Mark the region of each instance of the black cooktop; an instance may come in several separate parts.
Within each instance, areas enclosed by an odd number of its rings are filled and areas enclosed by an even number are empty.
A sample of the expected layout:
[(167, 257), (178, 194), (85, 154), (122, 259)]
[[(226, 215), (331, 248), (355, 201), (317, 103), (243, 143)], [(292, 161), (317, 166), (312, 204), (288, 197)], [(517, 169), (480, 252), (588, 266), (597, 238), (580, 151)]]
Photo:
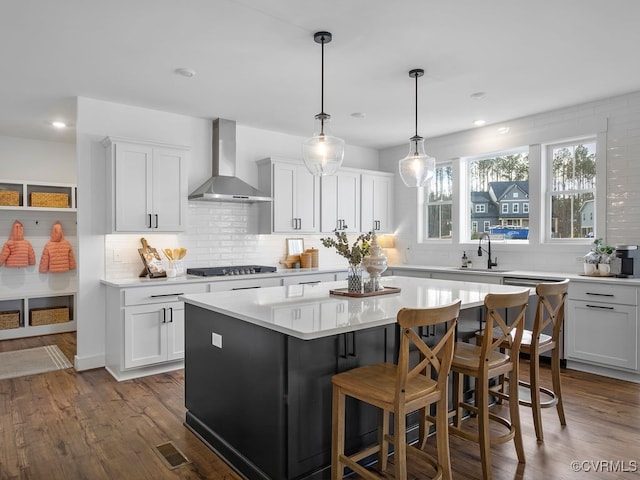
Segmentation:
[(214, 276), (243, 275), (261, 273), (269, 273), (276, 272), (278, 268), (271, 266), (246, 265), (242, 266), (230, 266), (216, 267), (194, 268), (187, 268), (186, 273), (192, 275), (205, 276), (203, 277)]

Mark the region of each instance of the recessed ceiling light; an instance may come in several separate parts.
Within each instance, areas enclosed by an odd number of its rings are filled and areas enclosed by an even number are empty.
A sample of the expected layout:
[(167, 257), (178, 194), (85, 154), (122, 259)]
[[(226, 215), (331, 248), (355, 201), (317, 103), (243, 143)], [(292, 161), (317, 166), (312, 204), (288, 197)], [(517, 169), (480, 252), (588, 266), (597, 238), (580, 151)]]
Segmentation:
[(68, 127), (66, 126), (68, 125), (64, 122), (60, 121), (52, 121), (51, 124), (54, 127), (60, 129)]
[(196, 75), (196, 71), (192, 69), (188, 68), (179, 68), (175, 70), (175, 73), (185, 77), (190, 78), (194, 77)]
[(481, 126), (486, 124), (486, 121), (481, 119), (473, 121), (475, 122), (472, 123), (477, 126)]
[(487, 92), (478, 91), (480, 92), (477, 92), (473, 93), (469, 96), (473, 99), (481, 99), (485, 97), (486, 93)]
[(352, 115), (351, 116), (355, 118), (361, 119), (366, 117), (366, 113), (362, 112), (355, 112), (350, 114)]
[(507, 134), (509, 131), (509, 127), (501, 127), (497, 129), (497, 133), (503, 135), (503, 134)]

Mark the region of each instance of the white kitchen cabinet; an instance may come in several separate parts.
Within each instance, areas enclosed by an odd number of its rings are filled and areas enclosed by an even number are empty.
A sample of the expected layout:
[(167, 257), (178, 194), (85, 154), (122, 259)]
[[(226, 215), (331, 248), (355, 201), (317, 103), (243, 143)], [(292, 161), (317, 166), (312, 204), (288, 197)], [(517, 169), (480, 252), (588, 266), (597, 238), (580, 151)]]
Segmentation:
[(163, 284), (127, 288), (107, 287), (106, 320), (106, 350), (105, 361), (107, 369), (118, 381), (182, 368), (184, 355), (184, 303), (178, 300), (179, 295), (190, 293), (204, 293), (208, 291), (207, 283), (180, 283), (168, 282)]
[(113, 233), (140, 232), (175, 232), (184, 231), (186, 227), (187, 197), (187, 148), (183, 147), (108, 137), (102, 141), (108, 152), (107, 193), (109, 197), (108, 206), (107, 230)]
[(624, 370), (638, 372), (639, 344), (637, 288), (632, 286), (606, 285), (599, 283), (585, 283), (571, 282), (569, 289), (568, 312), (565, 331), (565, 355), (567, 359), (595, 365)]
[(372, 228), (381, 233), (392, 233), (394, 229), (393, 215), (394, 203), (393, 205), (394, 194), (394, 175), (390, 173), (377, 172), (375, 173), (363, 173), (361, 177), (361, 231), (370, 231)]
[(351, 233), (360, 232), (361, 175), (360, 171), (345, 169), (340, 169), (336, 175), (321, 177), (321, 218), (320, 225), (322, 233), (331, 232), (336, 229)]
[(272, 197), (272, 201), (261, 205), (260, 224), (260, 232), (265, 233), (318, 233), (320, 228), (320, 186), (319, 177), (312, 176), (301, 161), (270, 158), (259, 162), (259, 188), (267, 193)]
[(168, 303), (127, 307), (124, 311), (124, 368), (130, 368), (177, 360), (184, 358), (184, 302), (172, 302)]

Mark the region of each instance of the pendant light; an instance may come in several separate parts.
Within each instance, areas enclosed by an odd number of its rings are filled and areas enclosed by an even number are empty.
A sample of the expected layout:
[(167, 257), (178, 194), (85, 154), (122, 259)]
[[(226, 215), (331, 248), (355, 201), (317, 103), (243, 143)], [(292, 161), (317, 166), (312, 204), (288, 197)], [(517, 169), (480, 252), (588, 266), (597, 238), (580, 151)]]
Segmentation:
[(424, 69), (413, 69), (409, 71), (409, 76), (415, 79), (415, 135), (410, 138), (409, 152), (407, 156), (399, 161), (399, 171), (402, 179), (406, 186), (411, 187), (422, 187), (428, 184), (435, 171), (435, 159), (426, 153), (424, 147), (424, 139), (418, 135), (418, 78), (424, 75)]
[(332, 35), (328, 32), (321, 31), (314, 34), (314, 41), (322, 45), (321, 95), (321, 112), (315, 116), (316, 122), (316, 127), (314, 135), (303, 142), (303, 156), (304, 162), (308, 170), (314, 175), (319, 176), (334, 175), (343, 162), (344, 152), (344, 140), (330, 134), (329, 127), (330, 115), (324, 112), (324, 45), (332, 41)]

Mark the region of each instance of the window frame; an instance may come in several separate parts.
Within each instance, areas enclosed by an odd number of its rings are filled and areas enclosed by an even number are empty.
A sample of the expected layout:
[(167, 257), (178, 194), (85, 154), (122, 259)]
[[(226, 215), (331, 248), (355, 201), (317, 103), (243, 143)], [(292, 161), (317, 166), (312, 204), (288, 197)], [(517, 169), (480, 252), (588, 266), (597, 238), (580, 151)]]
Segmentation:
[[(453, 227), (455, 214), (454, 210), (455, 206), (456, 186), (456, 171), (453, 160), (436, 163), (436, 169), (449, 168), (451, 171), (451, 200), (438, 200), (433, 202), (429, 201), (429, 194), (430, 186), (421, 188), (419, 194), (420, 210), (420, 218), (418, 223), (419, 243), (453, 243), (453, 240), (456, 236), (455, 228)], [(429, 207), (435, 205), (442, 207), (446, 205), (450, 205), (451, 215), (451, 221), (452, 225), (450, 237), (429, 237)]]
[[(542, 178), (543, 215), (540, 219), (540, 229), (544, 243), (558, 245), (589, 244), (593, 243), (593, 238), (587, 237), (565, 238), (553, 238), (551, 225), (552, 221), (552, 197), (556, 195), (572, 195), (588, 193), (592, 193), (594, 202), (593, 215), (593, 226), (594, 236), (599, 235), (597, 231), (602, 231), (599, 219), (599, 212), (606, 200), (598, 197), (598, 191), (603, 191), (603, 186), (606, 181), (606, 166), (600, 165), (604, 156), (600, 154), (606, 135), (603, 133), (545, 143), (542, 150), (543, 159), (542, 163), (543, 167)], [(557, 191), (553, 189), (553, 150), (558, 148), (569, 147), (589, 143), (595, 144), (595, 156), (596, 186), (590, 189)]]

